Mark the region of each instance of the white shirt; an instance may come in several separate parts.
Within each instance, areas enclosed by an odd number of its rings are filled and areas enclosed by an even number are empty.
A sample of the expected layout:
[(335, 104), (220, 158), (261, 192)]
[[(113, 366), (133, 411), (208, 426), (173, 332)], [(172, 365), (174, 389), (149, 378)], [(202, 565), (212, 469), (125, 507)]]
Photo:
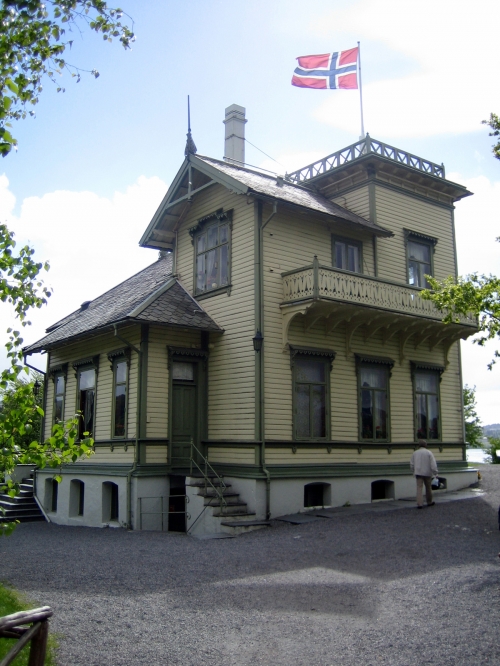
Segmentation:
[(437, 464), (434, 456), (431, 451), (424, 447), (419, 447), (413, 454), (409, 464), (414, 475), (431, 477), (438, 474)]

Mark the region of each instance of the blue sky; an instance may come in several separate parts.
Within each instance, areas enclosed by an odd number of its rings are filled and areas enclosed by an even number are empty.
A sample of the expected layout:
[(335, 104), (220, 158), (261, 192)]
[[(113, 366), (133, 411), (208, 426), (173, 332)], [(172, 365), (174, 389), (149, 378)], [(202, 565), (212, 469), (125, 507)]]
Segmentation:
[[(247, 139), (280, 162), (276, 164), (247, 144), (246, 162), (281, 172), (293, 170), (356, 141), (359, 135), (358, 91), (317, 91), (294, 88), (289, 84), (297, 56), (351, 48), (361, 41), (365, 129), (376, 138), (446, 166), (448, 177), (468, 186), (476, 195), (458, 204), (456, 214), (460, 272), (499, 272), (500, 245), (493, 242), (499, 232), (500, 162), (491, 156), (492, 141), (480, 120), (500, 110), (498, 81), (500, 58), (494, 21), (498, 9), (494, 1), (431, 0), (311, 0), (306, 4), (297, 0), (234, 2), (227, 0), (192, 0), (185, 2), (124, 0), (120, 6), (134, 18), (137, 40), (131, 52), (125, 52), (117, 42), (111, 45), (87, 31), (73, 34), (74, 44), (67, 60), (84, 69), (99, 69), (99, 79), (84, 74), (79, 85), (66, 74), (60, 79), (67, 92), (58, 94), (47, 80), (34, 119), (23, 120), (14, 127), (20, 150), (0, 162), (0, 217), (14, 229), (19, 240), (31, 240), (40, 259), (49, 258), (52, 268), (46, 280), (55, 290), (50, 306), (34, 314), (26, 342), (40, 338), (46, 326), (154, 260), (157, 253), (137, 248), (137, 242), (183, 159), (186, 129), (186, 97), (190, 93), (193, 136), (201, 154), (222, 158), (224, 108), (234, 102), (247, 107)], [(499, 422), (500, 367), (490, 372), (485, 369), (492, 350), (479, 350), (467, 343), (464, 347), (464, 380), (477, 385), (480, 411), (485, 423)]]

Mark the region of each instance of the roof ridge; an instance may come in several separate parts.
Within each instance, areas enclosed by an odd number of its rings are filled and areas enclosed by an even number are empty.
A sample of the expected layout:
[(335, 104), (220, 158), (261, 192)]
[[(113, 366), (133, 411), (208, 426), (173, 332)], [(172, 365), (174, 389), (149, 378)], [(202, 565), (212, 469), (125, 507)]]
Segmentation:
[(160, 296), (171, 288), (176, 282), (176, 277), (170, 276), (161, 286), (156, 289), (150, 294), (138, 305), (129, 312), (126, 316), (129, 317), (136, 317), (139, 315)]

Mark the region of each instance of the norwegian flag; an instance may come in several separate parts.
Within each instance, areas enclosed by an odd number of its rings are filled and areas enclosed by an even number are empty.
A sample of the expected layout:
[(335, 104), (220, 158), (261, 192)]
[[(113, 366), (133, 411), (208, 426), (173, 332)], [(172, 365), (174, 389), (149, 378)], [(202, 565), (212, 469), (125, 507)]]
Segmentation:
[(358, 47), (329, 54), (303, 56), (297, 58), (298, 64), (291, 81), (292, 85), (299, 87), (322, 89), (357, 89)]

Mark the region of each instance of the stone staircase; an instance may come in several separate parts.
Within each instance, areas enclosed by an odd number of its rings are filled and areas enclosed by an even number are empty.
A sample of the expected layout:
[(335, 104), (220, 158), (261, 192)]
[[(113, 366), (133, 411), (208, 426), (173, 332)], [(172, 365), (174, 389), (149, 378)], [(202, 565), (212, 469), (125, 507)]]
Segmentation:
[[(227, 533), (238, 534), (262, 528), (270, 525), (269, 521), (256, 519), (256, 514), (248, 509), (247, 503), (242, 500), (239, 493), (232, 489), (231, 484), (214, 474), (209, 474), (206, 482), (204, 477), (195, 475), (186, 478), (186, 492), (189, 499), (188, 509), (190, 516), (188, 523), (188, 534), (208, 534)], [(221, 506), (220, 491), (221, 487), (223, 501)]]
[(33, 478), (23, 478), (20, 484), (20, 491), (18, 495), (13, 498), (4, 493), (0, 493), (0, 506), (6, 511), (2, 516), (0, 513), (0, 520), (7, 522), (19, 521), (22, 522), (45, 521), (45, 518), (34, 497), (34, 485)]

